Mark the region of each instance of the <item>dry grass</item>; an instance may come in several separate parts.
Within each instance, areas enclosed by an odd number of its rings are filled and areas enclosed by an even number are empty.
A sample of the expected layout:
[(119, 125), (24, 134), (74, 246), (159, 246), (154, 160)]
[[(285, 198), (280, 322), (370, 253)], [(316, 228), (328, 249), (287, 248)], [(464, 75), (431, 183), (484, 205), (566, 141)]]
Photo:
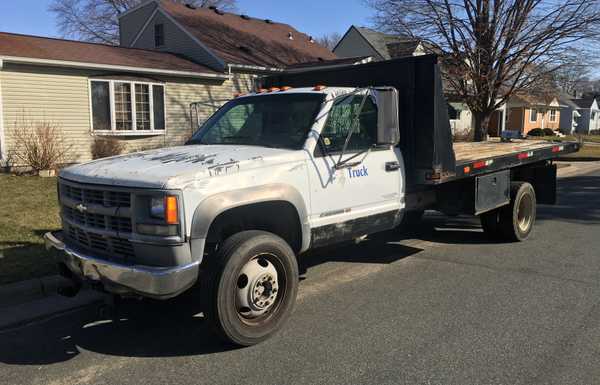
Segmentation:
[(55, 273), (55, 263), (50, 253), (45, 250), (43, 243), (43, 234), (47, 231), (60, 228), (56, 190), (56, 178), (42, 178), (35, 176), (14, 176), (0, 173), (0, 205), (1, 209), (0, 222), (0, 285)]

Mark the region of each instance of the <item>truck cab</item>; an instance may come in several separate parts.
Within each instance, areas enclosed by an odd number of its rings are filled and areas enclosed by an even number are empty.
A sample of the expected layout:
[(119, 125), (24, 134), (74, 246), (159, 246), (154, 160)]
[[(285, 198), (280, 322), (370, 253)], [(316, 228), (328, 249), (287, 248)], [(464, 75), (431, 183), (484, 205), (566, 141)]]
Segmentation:
[[(215, 324), (220, 334), (237, 343), (250, 344), (265, 338), (277, 329), (278, 322), (268, 320), (280, 313), (275, 309), (292, 306), (297, 288), (297, 264), (295, 256), (309, 249), (392, 228), (399, 223), (404, 207), (404, 171), (402, 155), (398, 147), (397, 91), (391, 87), (363, 88), (317, 86), (309, 88), (275, 88), (237, 97), (224, 105), (182, 146), (141, 152), (94, 161), (64, 169), (58, 178), (63, 231), (46, 235), (48, 245), (59, 250), (62, 270), (73, 279), (101, 283), (102, 289), (118, 295), (135, 295), (163, 299), (174, 297), (198, 283), (204, 286), (201, 295), (209, 299), (207, 314), (217, 318)], [(220, 288), (228, 264), (246, 244), (255, 244), (259, 240), (258, 249), (245, 254), (235, 264), (234, 272), (224, 278), (236, 282), (234, 305), (226, 311), (235, 311), (239, 321), (233, 331), (223, 326), (223, 309), (219, 310)]]

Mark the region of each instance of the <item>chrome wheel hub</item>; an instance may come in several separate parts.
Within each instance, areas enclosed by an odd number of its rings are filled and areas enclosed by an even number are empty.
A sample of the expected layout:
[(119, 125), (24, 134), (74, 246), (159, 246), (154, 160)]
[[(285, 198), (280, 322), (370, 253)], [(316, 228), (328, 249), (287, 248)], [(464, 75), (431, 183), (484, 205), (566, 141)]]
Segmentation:
[(254, 318), (265, 314), (273, 305), (276, 301), (279, 289), (278, 282), (278, 274), (274, 265), (262, 256), (257, 256), (248, 261), (241, 270), (238, 277), (236, 294), (238, 311), (243, 317), (250, 318)]

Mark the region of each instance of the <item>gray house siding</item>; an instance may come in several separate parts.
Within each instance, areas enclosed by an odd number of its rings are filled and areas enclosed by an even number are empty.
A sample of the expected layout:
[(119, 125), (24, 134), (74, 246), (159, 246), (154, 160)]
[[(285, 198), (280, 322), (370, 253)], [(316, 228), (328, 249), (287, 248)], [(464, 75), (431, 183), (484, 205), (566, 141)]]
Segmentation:
[(571, 134), (573, 127), (572, 128), (573, 120), (573, 115), (574, 111), (573, 107), (568, 106), (560, 108), (559, 129), (561, 133), (567, 134)]
[(579, 112), (581, 115), (578, 120), (578, 124), (576, 128), (576, 132), (580, 134), (586, 134), (589, 132), (590, 126), (590, 109), (579, 109)]
[(382, 58), (355, 28), (351, 28), (335, 48), (333, 52), (338, 56), (344, 58), (348, 57), (369, 56), (373, 56), (375, 60), (382, 60)]
[(120, 45), (127, 47), (132, 43), (138, 33), (150, 17), (153, 11), (156, 9), (157, 5), (155, 2), (151, 2), (146, 5), (130, 13), (123, 16), (119, 19), (120, 39)]
[[(182, 55), (192, 60), (217, 70), (224, 70), (224, 65), (206, 49), (204, 48), (161, 11), (159, 10), (147, 25), (135, 43), (130, 46), (138, 48), (166, 51)], [(161, 47), (155, 47), (154, 32), (156, 24), (163, 24), (165, 44)]]

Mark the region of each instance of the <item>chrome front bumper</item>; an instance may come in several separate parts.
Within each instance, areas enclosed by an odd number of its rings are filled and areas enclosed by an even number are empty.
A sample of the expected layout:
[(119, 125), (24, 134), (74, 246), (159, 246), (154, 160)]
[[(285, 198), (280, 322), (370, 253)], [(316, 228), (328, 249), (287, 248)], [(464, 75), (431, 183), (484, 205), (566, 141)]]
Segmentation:
[(133, 266), (123, 265), (98, 259), (71, 248), (62, 241), (62, 231), (56, 232), (49, 232), (44, 235), (46, 248), (59, 251), (59, 259), (78, 277), (94, 281), (101, 282), (106, 290), (119, 294), (133, 293), (152, 298), (166, 299), (176, 296), (191, 287), (197, 280), (199, 267), (199, 263), (195, 262), (184, 266), (171, 267)]

